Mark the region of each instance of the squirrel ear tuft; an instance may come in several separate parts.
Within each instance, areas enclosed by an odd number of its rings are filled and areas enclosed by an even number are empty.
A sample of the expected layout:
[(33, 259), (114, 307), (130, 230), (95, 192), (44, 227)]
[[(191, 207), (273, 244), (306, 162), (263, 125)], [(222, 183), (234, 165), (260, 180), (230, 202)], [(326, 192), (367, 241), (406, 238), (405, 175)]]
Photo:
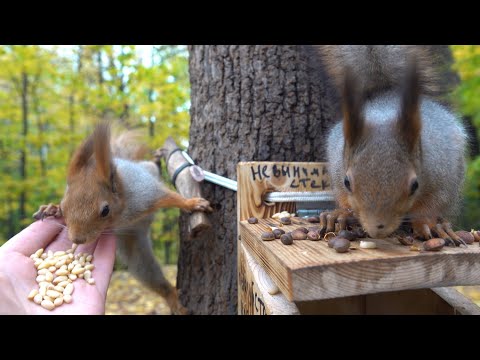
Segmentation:
[(70, 162), (68, 172), (68, 177), (74, 176), (76, 174), (81, 171), (82, 168), (86, 166), (93, 153), (94, 145), (93, 137), (91, 134), (80, 146), (75, 152)]
[(407, 146), (410, 152), (414, 150), (419, 141), (421, 132), (420, 97), (420, 92), (421, 88), (419, 75), (417, 67), (417, 62), (412, 56), (409, 60), (406, 73), (405, 82), (402, 91), (400, 117), (398, 121), (397, 126), (400, 137)]
[(351, 68), (347, 67), (345, 71), (343, 89), (343, 130), (346, 143), (351, 148), (355, 146), (357, 142), (361, 137), (364, 126), (364, 118), (362, 112), (363, 100), (362, 93), (357, 80)]
[(112, 160), (110, 140), (110, 122), (102, 122), (96, 125), (93, 135), (94, 152), (96, 163), (96, 168), (99, 175), (109, 183), (112, 171)]

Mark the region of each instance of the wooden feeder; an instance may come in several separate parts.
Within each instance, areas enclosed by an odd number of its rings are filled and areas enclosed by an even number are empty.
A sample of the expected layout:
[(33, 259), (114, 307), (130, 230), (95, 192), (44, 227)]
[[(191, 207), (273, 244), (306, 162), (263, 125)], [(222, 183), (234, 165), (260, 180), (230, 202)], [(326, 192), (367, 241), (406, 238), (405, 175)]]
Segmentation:
[[(480, 308), (467, 298), (449, 286), (472, 285), (480, 284), (480, 248), (478, 243), (460, 247), (444, 247), (440, 252), (411, 251), (409, 246), (401, 245), (396, 238), (372, 239), (377, 245), (377, 249), (361, 249), (358, 241), (353, 241), (351, 246), (357, 249), (344, 253), (337, 253), (323, 241), (299, 240), (288, 246), (282, 244), (279, 240), (265, 241), (261, 239), (262, 232), (270, 231), (272, 225), (281, 226), (279, 220), (270, 218), (273, 214), (285, 210), (292, 212), (297, 211), (295, 203), (267, 203), (264, 198), (268, 192), (306, 192), (331, 191), (325, 163), (267, 162), (242, 162), (237, 165), (238, 251), (238, 314), (480, 314)], [(299, 217), (293, 217), (292, 224), (281, 227), (287, 232), (301, 226), (309, 227), (314, 225)], [(258, 218), (258, 224), (248, 224), (247, 219), (254, 216)], [(421, 241), (415, 241), (415, 245), (422, 249)]]

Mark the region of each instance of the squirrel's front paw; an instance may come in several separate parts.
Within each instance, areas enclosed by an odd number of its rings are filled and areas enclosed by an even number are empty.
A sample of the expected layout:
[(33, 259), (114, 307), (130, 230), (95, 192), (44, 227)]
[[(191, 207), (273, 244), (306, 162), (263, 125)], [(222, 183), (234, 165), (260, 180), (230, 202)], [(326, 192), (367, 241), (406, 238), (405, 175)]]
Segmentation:
[(209, 201), (206, 200), (202, 198), (190, 198), (192, 199), (188, 199), (189, 205), (189, 210), (192, 211), (197, 211), (212, 212), (213, 210), (210, 205)]
[(42, 205), (40, 206), (38, 211), (33, 214), (33, 218), (37, 220), (42, 220), (47, 217), (52, 216), (58, 218), (62, 217), (62, 214), (61, 209), (59, 205), (49, 204), (47, 205)]
[(332, 211), (325, 211), (320, 214), (320, 228), (326, 230), (326, 232), (335, 232), (335, 223), (338, 222), (340, 230), (345, 230), (348, 225), (358, 222), (352, 210), (339, 208)]
[(433, 238), (434, 236), (442, 238), (445, 240), (447, 245), (459, 246), (462, 244), (467, 246), (463, 239), (462, 239), (454, 232), (450, 223), (440, 218), (436, 220), (428, 218), (418, 219), (412, 220), (412, 226), (415, 237), (420, 238), (426, 240)]

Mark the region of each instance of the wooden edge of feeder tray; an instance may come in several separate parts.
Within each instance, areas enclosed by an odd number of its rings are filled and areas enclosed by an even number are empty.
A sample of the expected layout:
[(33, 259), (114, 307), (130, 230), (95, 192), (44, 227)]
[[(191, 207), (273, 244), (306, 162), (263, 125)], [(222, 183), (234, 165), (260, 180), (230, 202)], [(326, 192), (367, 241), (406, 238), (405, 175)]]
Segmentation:
[(292, 302), (288, 301), (261, 266), (258, 264), (240, 242), (238, 249), (239, 256), (238, 287), (238, 311), (239, 315), (298, 315), (299, 311), (296, 305)]

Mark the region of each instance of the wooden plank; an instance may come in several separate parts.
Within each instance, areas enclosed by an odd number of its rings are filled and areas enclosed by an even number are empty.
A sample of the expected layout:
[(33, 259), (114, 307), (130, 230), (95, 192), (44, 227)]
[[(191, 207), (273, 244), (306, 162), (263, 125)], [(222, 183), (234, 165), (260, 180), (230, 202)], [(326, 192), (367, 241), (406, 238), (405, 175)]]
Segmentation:
[(276, 288), (276, 286), (260, 265), (252, 257), (241, 243), (238, 249), (239, 255), (238, 281), (239, 303), (239, 314), (244, 315), (295, 315), (300, 313), (294, 303), (288, 301), (279, 290), (276, 294), (270, 294), (269, 290)]
[(237, 203), (239, 220), (245, 220), (253, 216), (260, 218), (264, 218), (269, 217), (275, 213), (285, 210), (292, 212), (296, 211), (294, 203), (287, 203), (265, 204), (263, 200), (266, 193), (275, 191), (286, 192), (325, 191), (331, 192), (330, 180), (327, 171), (326, 163), (310, 162), (241, 162), (237, 166), (237, 181), (238, 185), (237, 198)]
[(443, 287), (441, 288), (436, 288), (430, 289), (434, 292), (445, 301), (454, 308), (454, 314), (469, 315), (480, 315), (480, 307), (475, 304), (472, 300), (462, 294), (457, 290), (453, 288)]
[[(358, 249), (341, 254), (337, 253), (323, 241), (296, 241), (290, 246), (283, 245), (279, 240), (261, 241), (261, 233), (268, 230), (268, 224), (280, 224), (276, 219), (259, 219), (259, 224), (249, 224), (245, 221), (240, 221), (240, 231), (242, 242), (253, 256), (271, 277), (289, 301), (305, 301), (411, 289), (480, 284), (480, 248), (477, 243), (464, 247), (446, 247), (439, 252), (412, 252), (408, 247), (400, 245), (396, 239), (371, 239), (377, 243), (378, 249), (360, 249), (358, 240), (351, 243)], [(294, 224), (282, 227), (288, 232), (300, 226), (312, 226), (302, 219), (293, 218)], [(421, 242), (416, 240), (415, 245), (421, 247)]]

